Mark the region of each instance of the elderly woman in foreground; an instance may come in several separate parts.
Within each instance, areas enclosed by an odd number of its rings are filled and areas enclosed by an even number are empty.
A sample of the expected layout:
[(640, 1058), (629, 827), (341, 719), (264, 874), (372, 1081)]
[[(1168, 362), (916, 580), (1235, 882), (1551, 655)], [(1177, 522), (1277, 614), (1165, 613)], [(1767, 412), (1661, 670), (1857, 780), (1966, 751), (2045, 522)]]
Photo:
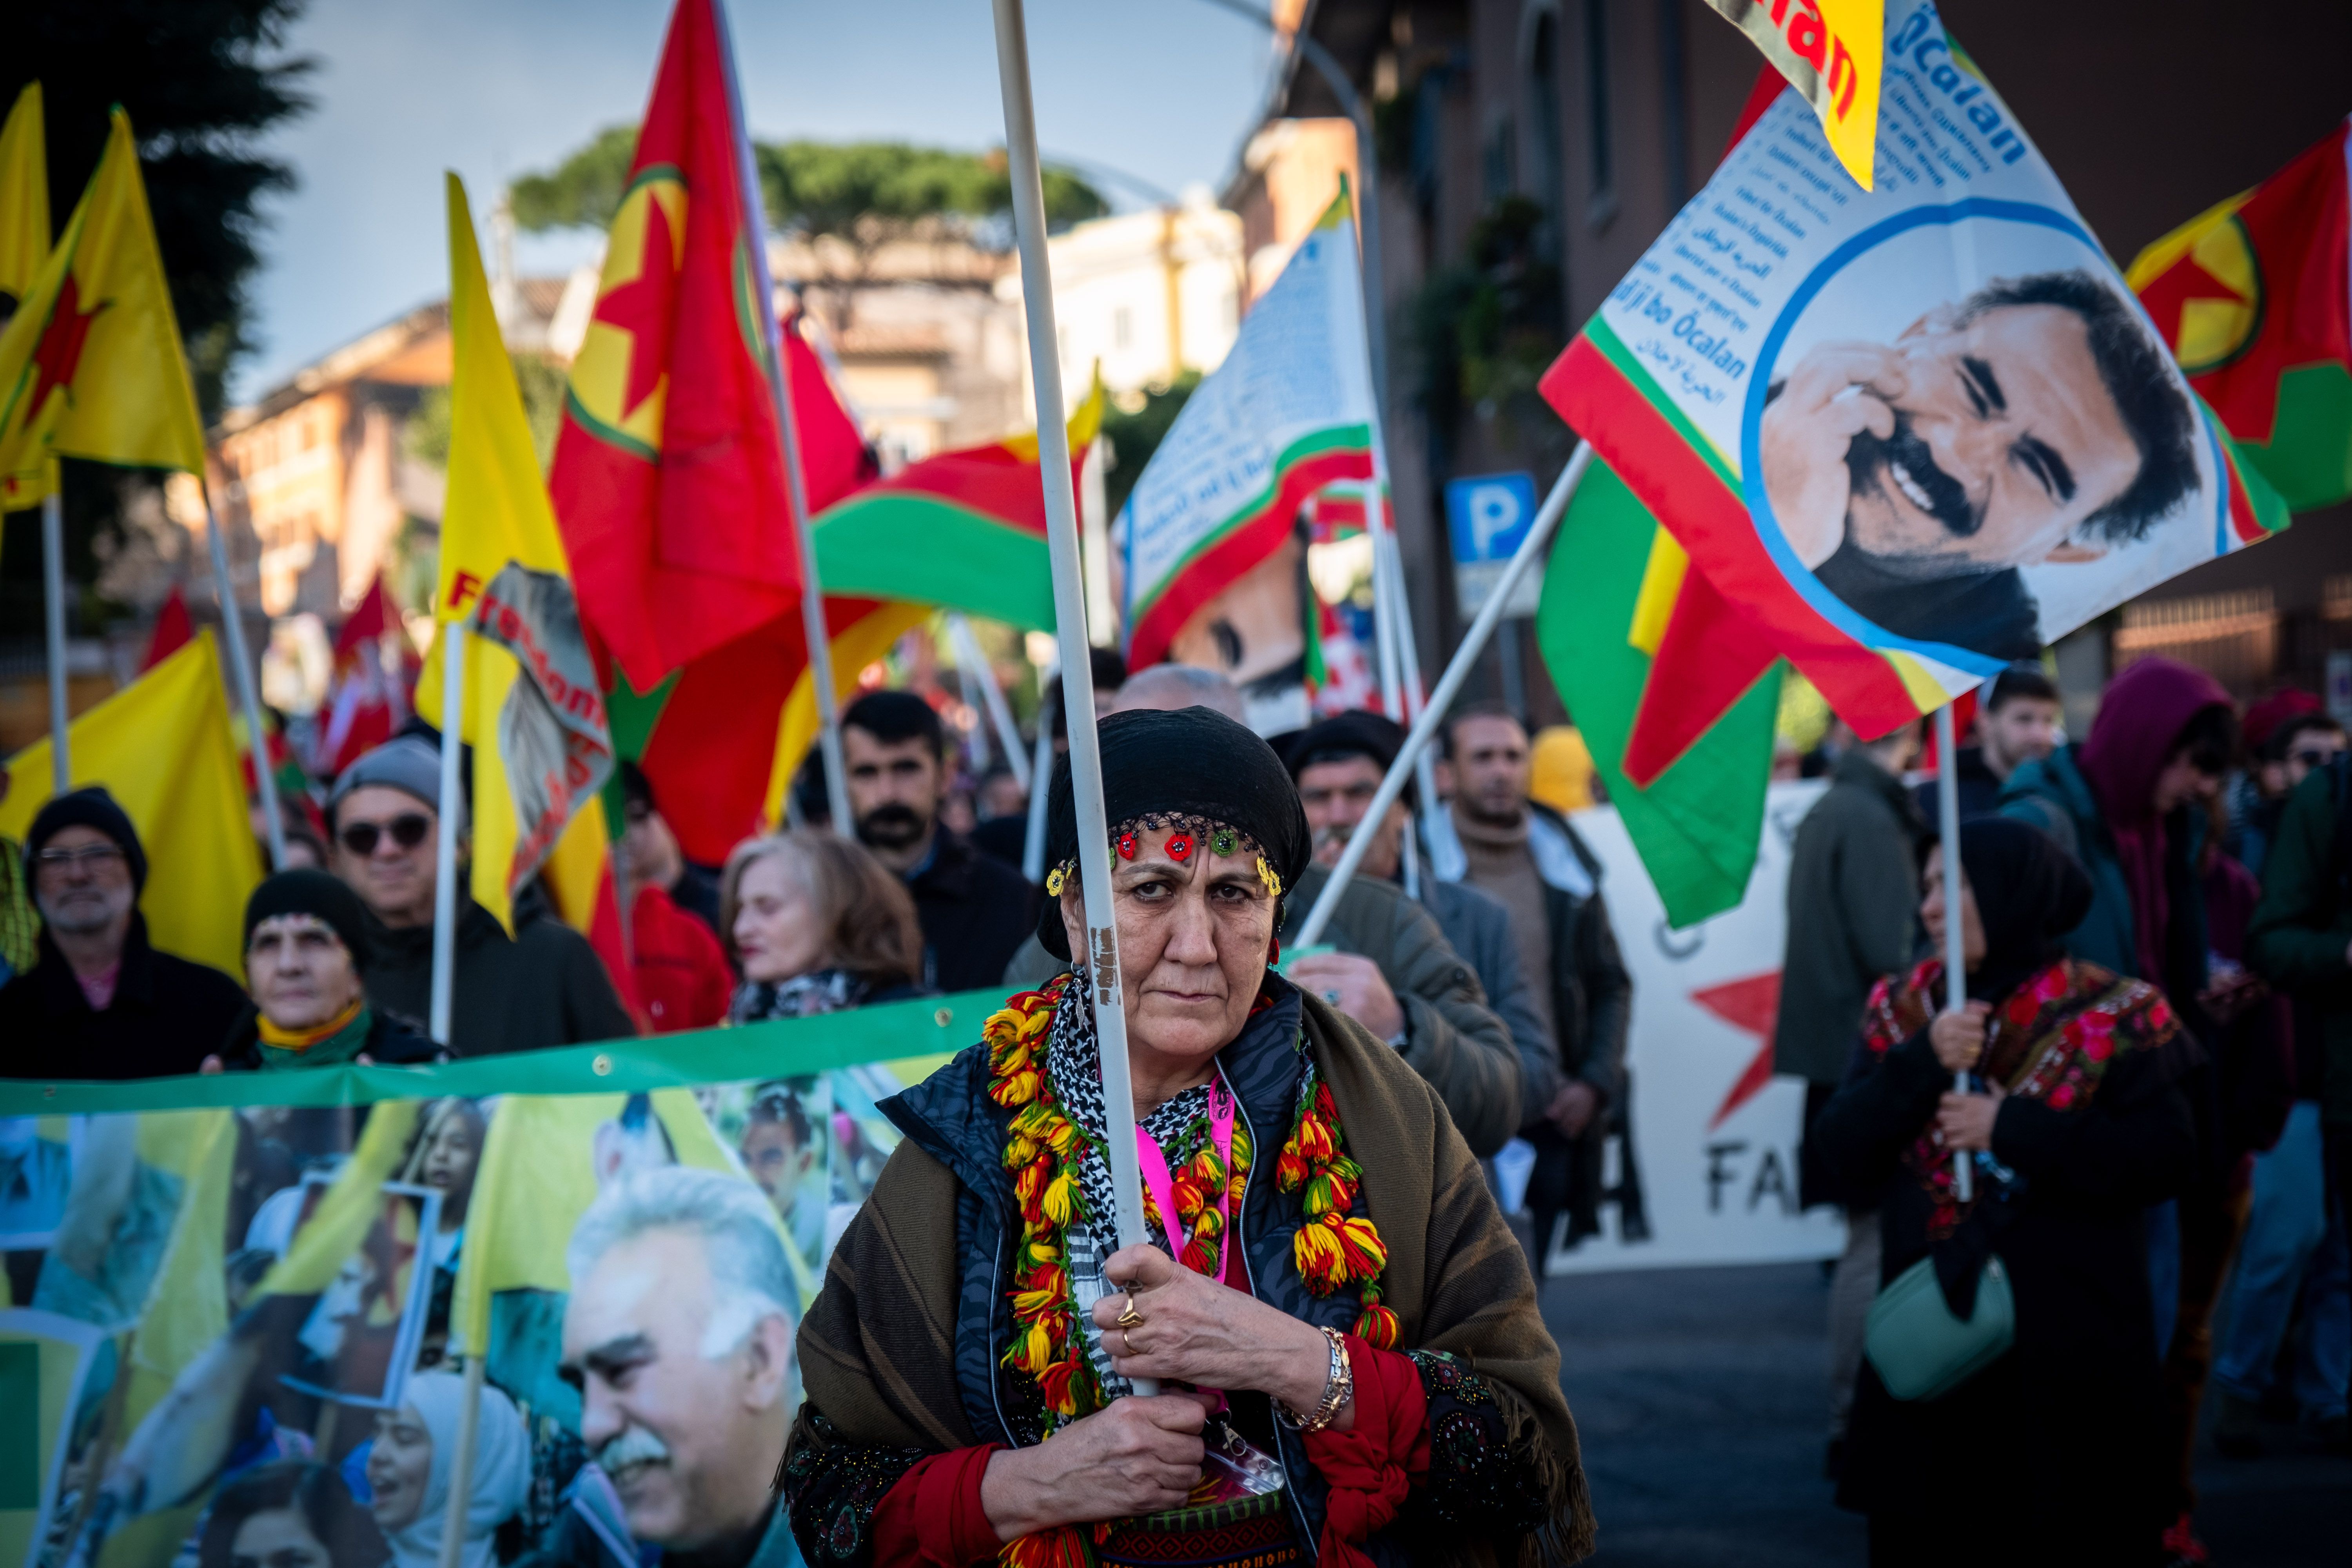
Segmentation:
[[(1010, 1001), (976, 1047), (883, 1108), (906, 1136), (838, 1249), (798, 1342), (807, 1398), (793, 1434), (783, 1488), (796, 1537), (810, 1563), (1209, 1563), (1510, 1562), (1582, 1557), (1593, 1538), (1576, 1436), (1526, 1263), (1435, 1094), (1386, 1045), (1271, 972), (1283, 896), (1310, 857), (1305, 821), (1286, 772), (1265, 743), (1231, 720), (1197, 709), (1112, 715), (1101, 731), (1114, 898), (1149, 1236), (1116, 1237), (1088, 969)], [(1086, 952), (1067, 762), (1052, 785), (1044, 942), (1058, 953)], [(1160, 1380), (1160, 1394), (1132, 1395), (1133, 1377)]]

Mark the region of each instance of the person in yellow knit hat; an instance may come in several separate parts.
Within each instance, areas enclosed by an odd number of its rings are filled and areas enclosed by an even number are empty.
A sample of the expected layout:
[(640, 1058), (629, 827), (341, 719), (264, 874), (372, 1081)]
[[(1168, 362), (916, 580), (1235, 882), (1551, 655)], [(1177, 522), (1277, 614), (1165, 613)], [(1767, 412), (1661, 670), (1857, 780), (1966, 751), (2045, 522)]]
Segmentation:
[(1547, 726), (1536, 735), (1530, 751), (1530, 795), (1535, 800), (1564, 814), (1577, 812), (1606, 801), (1597, 779), (1591, 751), (1580, 731), (1572, 725)]

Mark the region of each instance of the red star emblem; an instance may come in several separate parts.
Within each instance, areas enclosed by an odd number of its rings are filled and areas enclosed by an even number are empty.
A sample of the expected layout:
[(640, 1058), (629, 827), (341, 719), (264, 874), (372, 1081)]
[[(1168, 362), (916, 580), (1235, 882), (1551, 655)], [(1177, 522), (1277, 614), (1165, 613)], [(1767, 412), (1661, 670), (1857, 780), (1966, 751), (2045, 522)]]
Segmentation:
[(68, 387), (78, 369), (91, 321), (108, 304), (103, 300), (88, 312), (80, 312), (78, 283), (68, 269), (32, 359), (36, 375), (28, 407), (28, 417), (37, 416), (51, 387)]
[(1709, 1131), (1720, 1126), (1731, 1114), (1768, 1086), (1772, 1077), (1774, 1040), (1781, 973), (1777, 970), (1728, 982), (1690, 993), (1690, 1001), (1735, 1028), (1759, 1038), (1759, 1047), (1709, 1121)]
[(631, 334), (632, 347), (620, 412), (623, 421), (633, 416), (656, 388), (667, 368), (655, 345), (668, 342), (677, 290), (677, 270), (667, 208), (658, 201), (648, 201), (644, 246), (637, 276), (606, 292), (598, 303), (597, 319)]
[(2208, 272), (2191, 255), (2186, 255), (2149, 285), (2140, 297), (2167, 343), (2177, 351), (2181, 339), (2181, 320), (2184, 307), (2194, 300), (2218, 300), (2239, 303), (2242, 298), (2238, 291)]

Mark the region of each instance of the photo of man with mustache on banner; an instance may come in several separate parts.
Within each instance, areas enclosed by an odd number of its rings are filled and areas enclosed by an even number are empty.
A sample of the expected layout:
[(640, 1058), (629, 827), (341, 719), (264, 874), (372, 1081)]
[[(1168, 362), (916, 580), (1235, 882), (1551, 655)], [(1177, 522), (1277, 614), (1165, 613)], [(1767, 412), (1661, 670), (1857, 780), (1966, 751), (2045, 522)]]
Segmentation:
[(0, 1352), (33, 1357), (72, 1397), (39, 1451), (40, 1506), (1, 1520), (0, 1552), (21, 1536), (27, 1568), (128, 1568), (179, 1559), (204, 1568), (438, 1568), (449, 1516), (467, 1362), (479, 1355), (484, 1375), (458, 1551), (459, 1568), (638, 1568), (652, 1550), (772, 1568), (798, 1560), (770, 1504), (791, 1413), (802, 1398), (793, 1334), (835, 1242), (897, 1139), (874, 1105), (925, 1061), (859, 1064), (796, 1077), (578, 1095), (446, 1095), (353, 1107), (246, 1107), (16, 1120), (4, 1152), (43, 1175), (16, 1208)]
[[(1825, 335), (1775, 366), (1758, 437), (1770, 510), (1798, 562), (1852, 611), (1902, 638), (1961, 647), (2004, 661), (2036, 658), (2047, 638), (2028, 568), (2089, 565), (2138, 547), (2175, 522), (2210, 536), (2212, 517), (2182, 502), (2201, 495), (2197, 416), (2163, 346), (2116, 286), (2084, 268), (2003, 277), (1928, 308), (1889, 342)], [(1812, 314), (1850, 321), (1912, 296), (1887, 268), (1865, 263), (1817, 298)]]

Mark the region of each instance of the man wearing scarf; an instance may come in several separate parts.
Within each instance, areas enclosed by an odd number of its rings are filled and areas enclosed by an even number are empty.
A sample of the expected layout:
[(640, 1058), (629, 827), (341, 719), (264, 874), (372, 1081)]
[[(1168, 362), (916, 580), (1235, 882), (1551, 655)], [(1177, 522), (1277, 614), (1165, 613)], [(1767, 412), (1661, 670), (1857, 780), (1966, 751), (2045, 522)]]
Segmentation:
[(362, 904), (346, 884), (321, 869), (299, 868), (278, 873), (262, 882), (249, 898), (244, 921), (247, 984), (254, 1001), (204, 1069), (277, 1069), (359, 1063), (396, 1064), (432, 1061), (444, 1055), (413, 1025), (371, 1004), (361, 981), (370, 952)]
[[(1572, 1425), (1523, 1256), (1437, 1095), (1384, 1042), (1268, 968), (1285, 899), (1310, 859), (1305, 819), (1286, 770), (1265, 743), (1227, 718), (1194, 709), (1111, 715), (1101, 726), (1103, 790), (1147, 1217), (1143, 1237), (1115, 1235), (1090, 967), (1011, 999), (977, 1046), (881, 1108), (905, 1135), (842, 1241), (797, 1342), (807, 1395), (787, 1451), (783, 1497), (810, 1561), (940, 1564), (1175, 1561), (1198, 1564), (1577, 1560), (1591, 1550), (1592, 1523)], [(1039, 938), (1065, 956), (1084, 930), (1073, 795), (1066, 764), (1049, 795), (1049, 891)]]
[[(2062, 938), (2068, 953), (2161, 989), (2206, 1053), (2219, 1052), (2229, 1026), (2260, 994), (2249, 973), (2211, 976), (2205, 872), (2211, 853), (2210, 811), (2238, 740), (2235, 714), (2226, 691), (2208, 674), (2158, 656), (2137, 660), (2109, 683), (2087, 738), (2017, 769), (2002, 791), (2001, 811), (2042, 828), (2075, 858), (2092, 884), (2086, 911)], [(2186, 1087), (2198, 1128), (2198, 1160), (2178, 1202), (2150, 1210), (2149, 1247), (2159, 1343), (2165, 1346), (2165, 1415), (2171, 1436), (2171, 1527), (2165, 1539), (2176, 1560), (2202, 1561), (2190, 1524), (2195, 1500), (2190, 1462), (2202, 1393), (2211, 1356), (2211, 1318), (2247, 1210), (2246, 1149), (2235, 1146), (2221, 1114), (2221, 1073), (2209, 1061)]]

